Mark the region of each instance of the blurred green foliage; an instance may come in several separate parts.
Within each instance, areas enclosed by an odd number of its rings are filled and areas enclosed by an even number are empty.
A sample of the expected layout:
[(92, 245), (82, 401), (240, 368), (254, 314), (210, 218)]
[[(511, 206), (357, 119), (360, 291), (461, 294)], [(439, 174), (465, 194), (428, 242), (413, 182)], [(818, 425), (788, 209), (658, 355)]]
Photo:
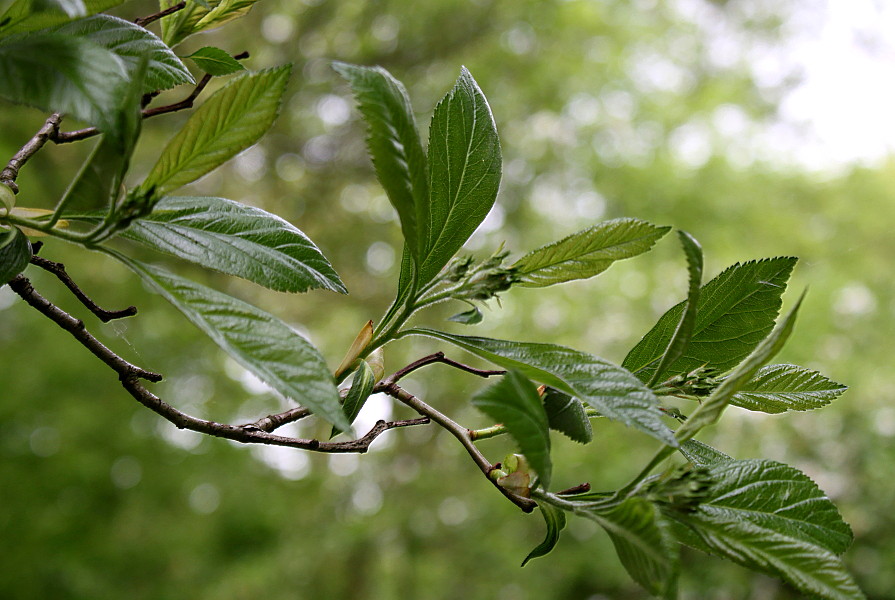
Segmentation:
[[(239, 281), (191, 271), (191, 276), (250, 300), (297, 325), (335, 366), (363, 322), (384, 312), (397, 277), (399, 227), (365, 154), (362, 129), (346, 86), (328, 66), (332, 59), (384, 66), (406, 83), (416, 108), (432, 106), (466, 64), (488, 96), (501, 134), (505, 172), (497, 207), (466, 248), (484, 256), (500, 243), (519, 254), (606, 217), (633, 216), (685, 229), (704, 244), (708, 277), (735, 261), (786, 254), (800, 257), (792, 288), (811, 287), (795, 333), (780, 359), (810, 366), (853, 389), (818, 413), (767, 416), (732, 408), (704, 439), (737, 458), (764, 457), (788, 462), (808, 473), (833, 497), (857, 535), (846, 560), (871, 598), (891, 597), (895, 575), (892, 461), (895, 430), (895, 384), (890, 368), (895, 295), (888, 267), (894, 254), (895, 162), (838, 173), (807, 173), (766, 161), (751, 140), (774, 116), (775, 105), (790, 81), (759, 82), (749, 62), (750, 49), (773, 47), (793, 6), (732, 0), (721, 2), (450, 0), (409, 3), (399, 0), (263, 0), (244, 20), (179, 47), (180, 56), (212, 43), (233, 53), (250, 50), (249, 69), (295, 62), (289, 100), (273, 131), (220, 172), (195, 183), (192, 190), (265, 207), (298, 225), (324, 250), (352, 293), (346, 299), (324, 291), (299, 296), (272, 293)], [(364, 456), (321, 456), (275, 448), (250, 448), (179, 431), (132, 401), (89, 353), (2, 288), (0, 300), (0, 598), (643, 598), (643, 592), (625, 575), (607, 538), (588, 522), (574, 518), (554, 554), (517, 567), (543, 534), (540, 516), (524, 516), (486, 483), (453, 439), (432, 427), (389, 432)], [(114, 349), (140, 365), (167, 375), (153, 390), (180, 408), (203, 417), (243, 423), (283, 407), (163, 302), (111, 261), (52, 242), (41, 253), (65, 261), (74, 278), (102, 305), (113, 309), (137, 303), (141, 314), (125, 322), (99, 325), (49, 276), (28, 270), (38, 290), (79, 317)], [(687, 271), (671, 237), (646, 256), (614, 266), (599, 278), (538, 293), (515, 289), (474, 330), (483, 334), (571, 345), (618, 362), (662, 312), (685, 296)], [(588, 481), (596, 488), (621, 485), (655, 449), (651, 441), (618, 425), (596, 422), (596, 442), (584, 448), (555, 435), (556, 488)], [(681, 598), (793, 598), (781, 583), (686, 550)], [(52, 206), (93, 142), (47, 148), (21, 172), (19, 206)], [(467, 401), (483, 383), (436, 366), (409, 379), (409, 388), (470, 427), (490, 424)], [(43, 121), (36, 110), (3, 105), (0, 156), (10, 156)], [(134, 162), (144, 174), (184, 114), (149, 121)], [(439, 346), (411, 339), (385, 357), (391, 370)], [(153, 12), (154, 4), (134, 1), (116, 9), (128, 18)], [(495, 462), (512, 448), (506, 439), (481, 444)], [(392, 413), (390, 403), (373, 399), (367, 419)], [(323, 435), (312, 422), (294, 427), (304, 435)], [(431, 115), (417, 115), (423, 130)], [(441, 319), (460, 307), (445, 306)]]

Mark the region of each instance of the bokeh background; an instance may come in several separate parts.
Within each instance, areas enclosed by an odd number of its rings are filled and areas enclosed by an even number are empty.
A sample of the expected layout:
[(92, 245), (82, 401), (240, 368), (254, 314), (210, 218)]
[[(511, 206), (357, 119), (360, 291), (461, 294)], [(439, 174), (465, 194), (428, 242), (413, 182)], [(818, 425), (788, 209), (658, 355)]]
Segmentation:
[[(364, 153), (363, 131), (346, 86), (328, 66), (332, 59), (385, 66), (406, 84), (424, 133), (434, 105), (466, 64), (489, 98), (503, 142), (504, 177), (497, 205), (466, 248), (483, 256), (501, 244), (518, 254), (606, 218), (634, 216), (686, 229), (703, 242), (709, 277), (736, 261), (780, 255), (801, 256), (785, 306), (805, 287), (811, 288), (794, 335), (779, 360), (813, 367), (852, 388), (829, 408), (813, 413), (767, 416), (732, 408), (702, 439), (739, 458), (762, 457), (788, 462), (809, 473), (838, 504), (857, 537), (845, 559), (871, 598), (895, 598), (895, 477), (895, 380), (892, 373), (895, 162), (879, 135), (893, 124), (878, 109), (880, 79), (857, 68), (862, 58), (895, 65), (874, 4), (776, 1), (536, 0), (262, 0), (244, 20), (185, 42), (181, 56), (207, 44), (251, 53), (250, 69), (292, 62), (295, 68), (281, 117), (263, 141), (191, 187), (191, 193), (221, 195), (276, 212), (302, 228), (330, 257), (352, 294), (284, 295), (151, 257), (207, 284), (256, 303), (300, 328), (335, 366), (363, 322), (383, 314), (395, 285), (400, 243), (398, 223)], [(544, 534), (539, 515), (524, 516), (488, 485), (452, 438), (432, 427), (389, 432), (364, 456), (324, 456), (274, 448), (248, 447), (181, 431), (134, 403), (95, 358), (4, 288), (0, 299), (0, 598), (129, 598), (138, 599), (641, 598), (646, 596), (624, 573), (606, 536), (591, 523), (573, 519), (554, 553), (519, 569), (520, 561)], [(105, 326), (95, 321), (50, 276), (28, 270), (38, 290), (85, 321), (108, 345), (140, 365), (167, 375), (154, 391), (186, 412), (222, 421), (245, 422), (286, 407), (127, 271), (106, 258), (50, 241), (41, 254), (65, 262), (73, 276), (103, 306), (139, 305), (139, 317)], [(683, 297), (687, 273), (671, 235), (651, 253), (616, 265), (596, 279), (543, 290), (512, 290), (475, 330), (476, 334), (568, 344), (618, 362), (661, 313)], [(597, 490), (623, 484), (655, 449), (649, 438), (601, 421), (588, 447), (554, 436), (557, 487), (590, 481)], [(685, 549), (682, 599), (797, 598), (796, 594), (774, 580)], [(20, 206), (51, 207), (90, 148), (84, 144), (46, 148), (20, 174)], [(435, 365), (407, 382), (409, 388), (470, 427), (489, 424), (467, 402), (482, 383)], [(10, 156), (43, 122), (40, 111), (4, 104), (0, 110), (0, 156)], [(138, 182), (185, 113), (147, 121), (132, 177)], [(431, 342), (409, 340), (387, 352), (390, 370), (439, 347)], [(856, 52), (821, 54), (823, 33), (835, 24)], [(412, 416), (383, 398), (373, 398), (360, 419)], [(424, 314), (420, 321), (466, 333), (474, 330), (443, 321), (454, 306)], [(513, 449), (508, 439), (481, 444), (494, 462)], [(117, 10), (130, 18), (155, 11), (152, 3), (133, 1)], [(304, 436), (326, 433), (310, 420), (290, 430)], [(170, 91), (159, 102), (186, 94)]]

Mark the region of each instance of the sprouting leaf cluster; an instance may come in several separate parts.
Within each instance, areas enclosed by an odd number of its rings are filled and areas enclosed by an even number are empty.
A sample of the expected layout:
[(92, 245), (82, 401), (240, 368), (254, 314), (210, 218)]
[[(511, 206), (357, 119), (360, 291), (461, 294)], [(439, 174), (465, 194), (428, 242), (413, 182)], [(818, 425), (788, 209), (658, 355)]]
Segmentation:
[[(737, 460), (694, 439), (702, 429), (717, 422), (729, 405), (772, 414), (823, 408), (846, 388), (803, 366), (771, 363), (793, 330), (800, 301), (777, 322), (795, 257), (769, 258), (734, 264), (703, 284), (703, 249), (689, 233), (677, 231), (689, 284), (685, 299), (667, 310), (618, 365), (590, 353), (544, 341), (502, 340), (445, 331), (436, 324), (410, 324), (420, 311), (448, 301), (461, 308), (449, 321), (471, 327), (484, 319), (483, 304), (499, 304), (514, 287), (542, 288), (597, 276), (616, 262), (646, 253), (672, 229), (629, 217), (601, 222), (534, 250), (494, 248), (486, 258), (463, 255), (463, 246), (489, 213), (499, 194), (502, 160), (498, 131), (485, 95), (466, 67), (434, 108), (424, 145), (405, 86), (383, 68), (334, 63), (334, 68), (347, 82), (367, 127), (367, 146), (377, 176), (397, 216), (403, 238), (402, 260), (393, 301), (380, 317), (364, 325), (339, 367), (332, 371), (318, 350), (284, 321), (244, 301), (133, 257), (134, 244), (281, 292), (349, 292), (332, 265), (305, 233), (280, 217), (230, 199), (177, 195), (178, 191), (257, 142), (276, 120), (290, 74), (290, 66), (252, 72), (224, 50), (207, 46), (189, 55), (189, 68), (173, 49), (192, 34), (223, 25), (247, 13), (255, 0), (196, 0), (160, 19), (160, 36), (135, 23), (103, 14), (116, 0), (15, 0), (0, 18), (0, 97), (64, 115), (92, 127), (102, 137), (53, 209), (17, 208), (12, 188), (0, 181), (0, 282), (8, 282), (25, 270), (33, 255), (28, 235), (49, 235), (119, 259), (229, 355), (282, 395), (302, 405), (332, 426), (332, 435), (353, 435), (352, 421), (383, 380), (387, 346), (418, 335), (472, 354), (504, 370), (499, 380), (476, 393), (470, 400), (495, 426), (469, 432), (469, 442), (507, 434), (517, 450), (487, 474), (511, 496), (535, 501), (547, 527), (547, 536), (522, 562), (549, 554), (559, 540), (569, 515), (591, 519), (606, 531), (629, 575), (653, 596), (675, 598), (682, 544), (780, 578), (805, 594), (831, 599), (864, 597), (840, 560), (853, 535), (833, 504), (808, 477), (793, 467), (767, 460)], [(599, 429), (619, 424), (644, 434), (643, 444), (660, 445), (653, 459), (618, 490), (556, 492), (550, 430), (585, 446)], [(201, 103), (161, 151), (142, 182), (129, 180), (130, 164), (154, 92), (223, 76), (229, 80)], [(161, 0), (160, 10), (176, 8), (174, 0)]]

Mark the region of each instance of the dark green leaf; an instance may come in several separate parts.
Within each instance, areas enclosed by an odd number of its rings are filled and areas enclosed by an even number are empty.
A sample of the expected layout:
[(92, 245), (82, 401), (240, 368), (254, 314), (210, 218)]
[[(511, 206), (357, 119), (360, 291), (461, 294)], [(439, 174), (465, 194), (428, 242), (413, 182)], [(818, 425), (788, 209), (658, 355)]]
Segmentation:
[(0, 17), (0, 37), (18, 33), (24, 33), (57, 26), (77, 17), (91, 15), (105, 11), (124, 2), (124, 0), (16, 0)]
[(153, 266), (138, 262), (116, 254), (116, 256), (142, 277), (145, 282), (167, 299), (229, 355), (281, 394), (311, 409), (314, 413), (345, 431), (350, 430), (350, 424), (344, 414), (332, 375), (320, 353), (303, 337), (281, 320), (249, 304)]
[(698, 466), (712, 466), (718, 463), (734, 460), (733, 458), (708, 445), (693, 439), (690, 439), (680, 444), (679, 451), (691, 462)]
[(541, 484), (545, 489), (549, 487), (552, 469), (550, 457), (550, 442), (547, 416), (541, 403), (536, 387), (525, 376), (511, 369), (500, 381), (475, 395), (472, 399), (473, 404), (492, 418), (503, 424), (517, 443), (521, 452), (538, 474)]
[(154, 190), (156, 195), (161, 196), (199, 178), (256, 142), (269, 128), (278, 114), (281, 99), (291, 70), (290, 65), (237, 77), (212, 95), (187, 121), (162, 152), (157, 163), (140, 187), (144, 190)]
[(675, 432), (675, 437), (681, 442), (691, 438), (702, 428), (717, 421), (723, 411), (738, 391), (757, 373), (759, 369), (776, 355), (783, 346), (791, 333), (803, 298), (804, 293), (793, 308), (780, 323), (755, 349), (741, 364), (736, 367), (694, 412), (690, 415), (685, 423)]
[(496, 126), (486, 99), (467, 69), (463, 68), (455, 86), (437, 105), (432, 120), (429, 133), (428, 159), (430, 194), (429, 202), (422, 205), (418, 223), (421, 246), (418, 281), (421, 286), (432, 280), (469, 238), (493, 206), (501, 179), (501, 155)]
[(686, 257), (688, 268), (688, 296), (676, 328), (660, 361), (649, 382), (651, 386), (661, 379), (670, 365), (674, 364), (684, 355), (690, 342), (696, 323), (697, 312), (703, 268), (703, 256), (701, 247), (695, 239), (684, 231), (677, 231)]
[(679, 550), (672, 537), (670, 531), (658, 510), (653, 504), (642, 498), (630, 497), (609, 511), (593, 512), (584, 513), (606, 530), (612, 540), (621, 561), (632, 578), (654, 595), (666, 598), (674, 596), (679, 565)]
[(367, 147), (372, 157), (378, 178), (398, 214), (406, 243), (416, 264), (420, 264), (421, 249), (419, 221), (427, 214), (422, 212), (429, 198), (429, 186), (426, 169), (426, 160), (413, 116), (412, 109), (406, 90), (401, 83), (380, 67), (363, 67), (337, 62), (334, 67), (349, 83), (368, 127)]
[(470, 325), (480, 323), (483, 319), (483, 315), (481, 311), (478, 307), (474, 307), (467, 311), (456, 314), (448, 318), (449, 321)]
[(97, 15), (88, 18), (70, 22), (54, 29), (56, 33), (66, 36), (83, 37), (113, 52), (123, 60), (131, 72), (135, 70), (141, 60), (148, 60), (142, 89), (143, 93), (166, 89), (185, 83), (193, 83), (194, 79), (178, 57), (156, 36), (146, 29), (126, 20), (107, 15)]
[(655, 243), (669, 231), (670, 227), (659, 227), (638, 219), (613, 219), (583, 230), (561, 240), (537, 249), (524, 256), (513, 265), (522, 277), (520, 285), (530, 287), (543, 287), (573, 280), (590, 278), (604, 271), (615, 261), (633, 257), (648, 251)]
[(521, 565), (524, 567), (531, 559), (543, 556), (551, 552), (556, 545), (559, 539), (561, 531), (565, 528), (566, 522), (566, 517), (564, 511), (544, 502), (538, 502), (538, 506), (545, 521), (547, 528), (546, 538), (526, 556)]
[[(670, 374), (685, 373), (704, 366), (726, 371), (740, 363), (771, 330), (781, 303), (781, 296), (797, 259), (788, 256), (733, 265), (705, 285), (701, 290), (697, 310), (696, 323), (685, 355), (667, 367)], [(642, 381), (649, 381), (669, 344), (680, 321), (685, 302), (681, 302), (664, 314), (653, 329), (630, 351), (622, 365), (636, 374)]]
[(194, 61), (197, 66), (207, 73), (214, 76), (222, 76), (231, 74), (245, 69), (245, 67), (228, 53), (220, 48), (206, 46), (185, 57)]
[(16, 227), (6, 230), (0, 229), (0, 286), (4, 285), (25, 269), (29, 263), (32, 253), (30, 244), (26, 236)]
[(43, 33), (38, 33), (24, 37), (16, 37), (0, 42), (0, 96), (17, 103), (26, 104), (50, 111), (65, 113), (106, 131), (112, 130), (120, 98), (119, 93), (128, 83), (128, 70), (123, 60), (112, 52), (86, 39)]
[[(162, 19), (162, 37), (166, 44), (172, 47), (178, 44), (191, 34), (218, 27), (230, 21), (246, 14), (257, 0), (198, 0), (188, 3), (185, 8)], [(165, 9), (175, 5), (180, 0), (160, 0), (160, 8)]]
[[(375, 374), (369, 364), (362, 359), (359, 366), (355, 372), (352, 383), (343, 405), (343, 410), (349, 423), (353, 423), (360, 411), (371, 394), (376, 382)], [(331, 436), (333, 436), (342, 431), (334, 425)]]
[(447, 341), (505, 368), (518, 370), (530, 378), (579, 398), (606, 417), (635, 428), (671, 446), (678, 446), (671, 431), (663, 422), (658, 400), (653, 393), (628, 371), (595, 356), (565, 347), (551, 344), (507, 341), (450, 334), (428, 329), (411, 329), (406, 333), (428, 336)]
[(847, 386), (831, 381), (818, 372), (794, 365), (782, 364), (763, 367), (752, 380), (742, 386), (731, 400), (731, 404), (751, 410), (775, 414), (790, 410), (801, 411), (819, 408), (828, 404), (846, 390)]
[(319, 287), (346, 294), (344, 286), (335, 271), (317, 247), (298, 229), (279, 217), (259, 209), (221, 198), (209, 197), (181, 197), (167, 196), (158, 202), (150, 215), (135, 222), (123, 235), (156, 249), (209, 268), (240, 277), (279, 291), (300, 292)]
[(547, 387), (543, 396), (543, 402), (548, 418), (550, 428), (564, 434), (574, 441), (585, 444), (591, 442), (593, 435), (591, 425), (583, 405), (579, 399), (549, 387)]

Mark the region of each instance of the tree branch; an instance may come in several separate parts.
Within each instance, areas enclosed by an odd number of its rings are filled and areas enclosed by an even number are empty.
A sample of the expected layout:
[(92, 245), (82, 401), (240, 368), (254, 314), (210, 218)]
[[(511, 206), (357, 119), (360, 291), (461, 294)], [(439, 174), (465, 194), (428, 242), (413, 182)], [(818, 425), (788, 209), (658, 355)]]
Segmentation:
[(186, 2), (182, 1), (166, 9), (151, 15), (135, 19), (134, 23), (144, 28), (153, 22), (171, 14), (178, 12), (186, 7)]
[(18, 194), (18, 187), (15, 182), (21, 167), (51, 139), (58, 133), (59, 125), (63, 117), (60, 113), (53, 113), (46, 120), (44, 124), (34, 135), (8, 162), (0, 174), (0, 181), (9, 187)]
[(495, 468), (479, 450), (470, 438), (468, 430), (439, 411), (403, 389), (393, 382), (387, 383), (383, 381), (374, 388), (374, 392), (380, 392), (388, 394), (444, 428), (460, 442), (484, 475), (502, 494), (526, 513), (532, 512), (537, 505), (533, 500), (514, 494), (489, 477), (490, 472)]
[(478, 369), (453, 360), (446, 357), (443, 352), (436, 352), (436, 353), (423, 357), (397, 371), (385, 380), (384, 384), (396, 383), (412, 372), (422, 367), (436, 363), (442, 363), (472, 374), (485, 378), (495, 375), (502, 375), (507, 372), (504, 370), (488, 370)]
[(64, 264), (46, 259), (36, 256), (32, 256), (30, 260), (31, 263), (51, 273), (64, 283), (80, 302), (102, 321), (107, 322), (116, 319), (133, 316), (137, 314), (137, 310), (135, 306), (130, 306), (125, 309), (116, 311), (109, 311), (100, 307), (82, 291), (66, 272)]

